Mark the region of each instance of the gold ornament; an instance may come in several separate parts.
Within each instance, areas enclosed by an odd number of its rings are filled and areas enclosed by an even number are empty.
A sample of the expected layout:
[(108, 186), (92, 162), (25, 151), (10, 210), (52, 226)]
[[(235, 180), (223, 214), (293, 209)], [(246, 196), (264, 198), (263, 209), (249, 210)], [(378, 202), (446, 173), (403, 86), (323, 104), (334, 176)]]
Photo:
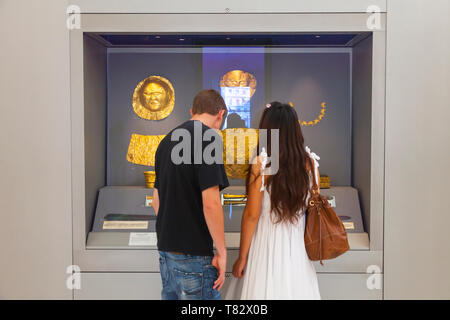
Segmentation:
[(228, 177), (234, 179), (245, 179), (249, 169), (251, 160), (255, 154), (258, 142), (259, 131), (257, 129), (245, 128), (233, 128), (219, 131), (223, 141), (223, 158), (225, 170)]
[(155, 155), (157, 148), (159, 144), (166, 135), (144, 135), (132, 134), (127, 154), (127, 161), (136, 164), (148, 166), (155, 166)]
[[(322, 102), (321, 106), (321, 110), (319, 116), (315, 119), (312, 121), (304, 121), (298, 120), (301, 126), (313, 126), (317, 124), (321, 121), (325, 114), (326, 108), (326, 103), (324, 102)], [(292, 107), (294, 106), (292, 102), (287, 103)]]
[(173, 87), (169, 80), (160, 76), (151, 76), (141, 81), (140, 81), (134, 91), (132, 103), (135, 113), (141, 118), (149, 120), (160, 120), (165, 118), (172, 112), (175, 101), (175, 96)]
[(148, 188), (154, 188), (155, 178), (156, 180), (156, 175), (155, 171), (144, 171), (144, 174), (146, 186)]

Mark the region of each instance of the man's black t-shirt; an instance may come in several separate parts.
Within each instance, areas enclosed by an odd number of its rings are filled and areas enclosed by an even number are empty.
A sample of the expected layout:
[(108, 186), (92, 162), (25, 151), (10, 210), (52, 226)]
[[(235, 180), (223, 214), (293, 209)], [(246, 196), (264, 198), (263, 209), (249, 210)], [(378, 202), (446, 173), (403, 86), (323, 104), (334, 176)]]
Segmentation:
[[(160, 202), (156, 224), (158, 247), (159, 251), (172, 251), (195, 255), (213, 256), (213, 242), (204, 217), (202, 198), (202, 191), (214, 186), (218, 185), (221, 190), (229, 185), (222, 161), (211, 164), (206, 164), (203, 157), (199, 158), (203, 153), (208, 145), (216, 139), (221, 139), (216, 132), (214, 138), (203, 141), (203, 134), (210, 128), (197, 120), (189, 120), (172, 130), (159, 144), (155, 157), (155, 170), (156, 174), (155, 187), (158, 191)], [(172, 156), (173, 148), (175, 157), (179, 155), (191, 160), (180, 163), (179, 157), (174, 163)], [(184, 153), (187, 149), (180, 151), (181, 144), (190, 147), (190, 155)], [(185, 141), (185, 134), (189, 134), (189, 141)], [(196, 128), (195, 132), (202, 137), (194, 136), (194, 125)], [(222, 151), (220, 151), (220, 159), (222, 160)], [(194, 143), (195, 139), (200, 143)]]

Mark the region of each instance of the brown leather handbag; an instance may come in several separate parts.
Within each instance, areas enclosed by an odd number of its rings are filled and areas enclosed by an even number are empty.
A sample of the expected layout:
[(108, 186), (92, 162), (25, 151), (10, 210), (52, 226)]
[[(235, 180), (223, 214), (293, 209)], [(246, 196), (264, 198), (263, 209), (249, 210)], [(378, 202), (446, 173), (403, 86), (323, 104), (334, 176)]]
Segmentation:
[(338, 216), (329, 203), (325, 196), (320, 195), (316, 180), (315, 168), (313, 162), (310, 157), (313, 182), (306, 215), (306, 222), (304, 238), (305, 247), (310, 260), (319, 261), (323, 265), (322, 260), (333, 259), (349, 250), (347, 235), (345, 228)]

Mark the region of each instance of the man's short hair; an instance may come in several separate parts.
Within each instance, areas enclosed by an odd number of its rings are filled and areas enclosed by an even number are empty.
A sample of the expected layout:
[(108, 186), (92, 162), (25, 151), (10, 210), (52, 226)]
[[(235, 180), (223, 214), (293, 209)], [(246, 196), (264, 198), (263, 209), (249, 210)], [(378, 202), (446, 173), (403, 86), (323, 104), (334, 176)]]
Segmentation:
[(195, 97), (193, 101), (193, 105), (192, 110), (193, 114), (198, 114), (207, 113), (213, 115), (217, 115), (221, 110), (225, 110), (224, 118), (226, 116), (227, 110), (226, 105), (220, 93), (212, 89), (203, 90), (198, 93)]

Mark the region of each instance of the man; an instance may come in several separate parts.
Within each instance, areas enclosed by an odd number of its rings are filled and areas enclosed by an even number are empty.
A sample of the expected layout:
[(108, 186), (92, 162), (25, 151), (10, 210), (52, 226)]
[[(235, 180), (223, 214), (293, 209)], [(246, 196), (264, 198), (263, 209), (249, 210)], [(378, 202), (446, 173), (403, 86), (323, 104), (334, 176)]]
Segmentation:
[[(219, 191), (229, 185), (222, 161), (212, 163), (203, 159), (203, 153), (210, 143), (218, 143), (220, 138), (216, 132), (213, 141), (203, 141), (203, 134), (211, 129), (219, 129), (227, 110), (224, 101), (216, 90), (202, 90), (194, 99), (191, 111), (192, 118), (171, 131), (159, 144), (155, 157), (155, 165), (156, 177), (153, 196), (153, 207), (157, 215), (156, 227), (160, 257), (160, 268), (163, 288), (162, 299), (221, 299), (220, 291), (225, 280), (226, 254), (224, 235), (223, 209), (221, 204)], [(188, 150), (184, 149), (180, 152), (180, 145), (187, 142), (179, 138), (185, 133), (189, 133)], [(213, 240), (217, 251), (215, 257), (213, 251)], [(179, 162), (179, 156), (188, 161)], [(219, 157), (222, 159), (222, 148)]]

